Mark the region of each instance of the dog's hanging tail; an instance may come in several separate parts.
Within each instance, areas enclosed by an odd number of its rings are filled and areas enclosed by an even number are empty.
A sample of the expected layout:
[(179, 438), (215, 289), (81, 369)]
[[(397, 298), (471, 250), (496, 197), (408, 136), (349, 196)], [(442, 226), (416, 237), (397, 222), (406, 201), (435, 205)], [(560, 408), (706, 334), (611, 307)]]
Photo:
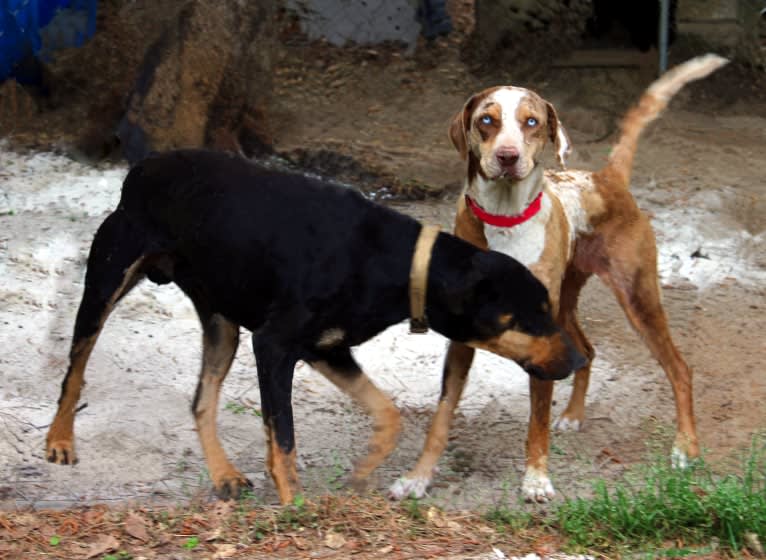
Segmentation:
[(658, 117), (675, 94), (687, 83), (703, 78), (729, 62), (726, 58), (713, 54), (707, 54), (689, 60), (669, 70), (647, 88), (637, 104), (628, 111), (621, 124), (621, 137), (613, 148), (603, 172), (612, 172), (617, 174), (622, 184), (628, 189), (632, 168), (633, 160), (639, 138), (645, 127)]

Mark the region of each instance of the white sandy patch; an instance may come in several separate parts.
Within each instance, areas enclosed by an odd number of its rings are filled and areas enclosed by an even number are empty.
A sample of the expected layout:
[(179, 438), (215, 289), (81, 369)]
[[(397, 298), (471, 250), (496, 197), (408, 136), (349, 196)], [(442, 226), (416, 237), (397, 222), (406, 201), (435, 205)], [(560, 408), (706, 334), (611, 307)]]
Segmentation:
[(766, 268), (755, 259), (762, 254), (766, 232), (751, 233), (743, 229), (741, 224), (726, 209), (727, 195), (731, 194), (725, 189), (721, 191), (699, 191), (682, 204), (670, 205), (655, 209), (652, 222), (657, 237), (658, 251), (658, 267), (661, 280), (668, 283), (680, 280), (690, 282), (701, 290), (729, 280), (735, 280), (746, 285), (762, 285), (766, 280)]
[[(190, 408), (200, 364), (200, 329), (192, 305), (176, 287), (143, 283), (123, 300), (108, 321), (90, 360), (82, 402), (89, 405), (76, 416), (77, 449), (82, 462), (72, 469), (48, 464), (43, 454), (46, 425), (51, 421), (66, 367), (74, 318), (81, 296), (88, 249), (97, 226), (118, 201), (125, 165), (87, 166), (51, 153), (14, 154), (0, 146), (0, 335), (5, 351), (0, 354), (0, 426), (8, 436), (0, 439), (0, 486), (14, 487), (16, 504), (57, 505), (151, 495), (153, 491), (183, 497), (185, 488), (209, 488)], [(735, 275), (743, 281), (763, 280), (762, 271), (748, 269), (751, 245), (761, 240), (762, 233), (748, 239), (724, 222), (723, 213), (703, 210), (709, 199), (700, 199), (683, 208), (656, 211), (662, 280), (688, 276), (703, 286)], [(447, 341), (438, 334), (412, 335), (404, 323), (394, 326), (355, 350), (355, 355), (375, 383), (391, 394), (399, 407), (429, 413), (435, 408), (441, 386), (441, 373)], [(312, 369), (300, 364), (296, 371), (294, 397), (299, 454), (310, 465), (327, 465), (332, 452), (349, 461), (361, 453), (367, 434), (361, 412), (350, 406), (348, 399)], [(467, 425), (485, 416), (526, 427), (529, 391), (527, 375), (512, 362), (478, 351), (459, 410)], [(273, 490), (264, 473), (265, 442), (259, 417), (223, 409), (219, 417), (220, 435), (233, 460), (265, 493)], [(221, 408), (232, 402), (260, 408), (257, 377), (248, 334), (244, 331), (236, 360), (222, 390)], [(619, 350), (599, 344), (588, 401), (595, 404), (618, 384), (609, 381), (620, 373), (635, 373)], [(556, 383), (554, 418), (564, 408), (572, 382)], [(414, 452), (404, 458), (408, 465), (395, 465), (381, 486), (386, 487), (414, 461)], [(407, 434), (401, 450), (419, 446), (424, 434)], [(503, 444), (517, 450), (523, 466), (523, 436)], [(712, 258), (688, 260), (688, 256), (699, 247)], [(614, 418), (618, 425), (636, 420), (633, 416)], [(677, 252), (682, 266), (673, 269)]]
[(58, 210), (69, 210), (75, 216), (98, 216), (115, 207), (119, 199), (121, 184), (127, 172), (127, 167), (114, 165), (95, 167), (82, 164), (60, 155), (45, 152), (20, 155), (8, 151), (0, 144), (0, 205), (4, 206), (0, 211), (7, 212)]

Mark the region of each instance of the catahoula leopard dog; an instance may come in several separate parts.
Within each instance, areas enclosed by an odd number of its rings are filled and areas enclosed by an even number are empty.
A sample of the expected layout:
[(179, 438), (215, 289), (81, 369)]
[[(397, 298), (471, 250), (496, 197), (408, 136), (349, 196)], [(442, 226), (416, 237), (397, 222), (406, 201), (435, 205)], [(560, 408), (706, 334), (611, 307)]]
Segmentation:
[[(658, 281), (655, 238), (648, 217), (640, 211), (628, 188), (638, 137), (686, 83), (706, 76), (728, 61), (715, 55), (705, 55), (680, 64), (653, 83), (624, 118), (620, 137), (603, 169), (596, 171), (545, 171), (539, 160), (547, 141), (552, 142), (562, 169), (571, 144), (552, 104), (528, 89), (510, 86), (493, 87), (473, 95), (455, 116), (448, 131), (452, 142), (468, 166), (464, 195), (459, 199), (455, 227), (456, 235), (480, 247), (505, 253), (526, 264), (548, 289), (557, 321), (589, 361), (576, 372), (571, 399), (554, 426), (561, 430), (579, 430), (585, 418), (584, 404), (594, 350), (578, 323), (576, 312), (579, 293), (591, 275), (597, 275), (613, 292), (629, 320), (663, 368), (671, 384), (676, 401), (677, 429), (672, 455), (673, 463), (682, 466), (700, 453), (693, 412), (691, 371), (673, 342), (662, 303)], [(392, 497), (423, 496), (446, 444), (449, 425), (463, 389), (475, 353), (472, 348), (454, 341), (448, 350), (439, 405), (417, 466), (391, 486)], [(527, 462), (521, 490), (528, 501), (545, 501), (555, 495), (547, 470), (553, 381), (530, 378), (531, 411), (526, 449)]]

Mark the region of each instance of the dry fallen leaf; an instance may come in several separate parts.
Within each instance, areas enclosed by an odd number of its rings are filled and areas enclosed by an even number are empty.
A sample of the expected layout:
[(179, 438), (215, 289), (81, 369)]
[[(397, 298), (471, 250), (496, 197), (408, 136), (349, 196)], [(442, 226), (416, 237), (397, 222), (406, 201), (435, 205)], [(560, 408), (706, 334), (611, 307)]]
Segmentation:
[(293, 542), (294, 546), (300, 550), (306, 550), (310, 548), (310, 545), (307, 540), (299, 536), (291, 535)]
[(429, 522), (438, 528), (442, 528), (446, 526), (446, 522), (442, 514), (436, 507), (432, 506), (427, 510), (427, 518)]
[(393, 551), (394, 547), (391, 545), (387, 545), (377, 550), (378, 554), (383, 555), (388, 554)]
[(744, 541), (747, 548), (754, 553), (759, 556), (764, 556), (764, 548), (761, 542), (760, 542), (757, 534), (753, 532), (748, 532), (744, 534)]
[(126, 516), (124, 523), (124, 529), (127, 534), (132, 537), (147, 543), (150, 538), (145, 526), (146, 524), (144, 519), (139, 515), (132, 512)]
[(206, 542), (211, 542), (217, 540), (221, 537), (221, 529), (222, 528), (218, 527), (212, 531), (204, 533), (200, 535), (201, 539)]
[(234, 507), (232, 501), (226, 501), (218, 500), (214, 505), (211, 512), (213, 515), (221, 519), (227, 518), (232, 512)]
[(237, 546), (234, 544), (215, 544), (216, 551), (213, 555), (213, 559), (229, 558), (235, 555), (237, 551)]
[(96, 557), (119, 548), (120, 543), (113, 535), (99, 535), (96, 541), (90, 544), (90, 546), (86, 552), (85, 558), (87, 559)]
[(338, 550), (346, 544), (346, 540), (343, 536), (338, 533), (329, 530), (326, 534), (324, 541), (324, 545), (334, 550)]

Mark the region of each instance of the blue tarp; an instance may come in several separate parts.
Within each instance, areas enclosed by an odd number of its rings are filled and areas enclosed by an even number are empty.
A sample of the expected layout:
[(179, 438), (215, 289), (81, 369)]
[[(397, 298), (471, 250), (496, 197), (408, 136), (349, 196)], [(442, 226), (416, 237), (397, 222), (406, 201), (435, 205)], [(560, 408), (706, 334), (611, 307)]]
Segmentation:
[(14, 68), (27, 57), (31, 56), (45, 60), (49, 60), (56, 49), (80, 46), (95, 33), (97, 0), (0, 0), (0, 81), (14, 75)]

